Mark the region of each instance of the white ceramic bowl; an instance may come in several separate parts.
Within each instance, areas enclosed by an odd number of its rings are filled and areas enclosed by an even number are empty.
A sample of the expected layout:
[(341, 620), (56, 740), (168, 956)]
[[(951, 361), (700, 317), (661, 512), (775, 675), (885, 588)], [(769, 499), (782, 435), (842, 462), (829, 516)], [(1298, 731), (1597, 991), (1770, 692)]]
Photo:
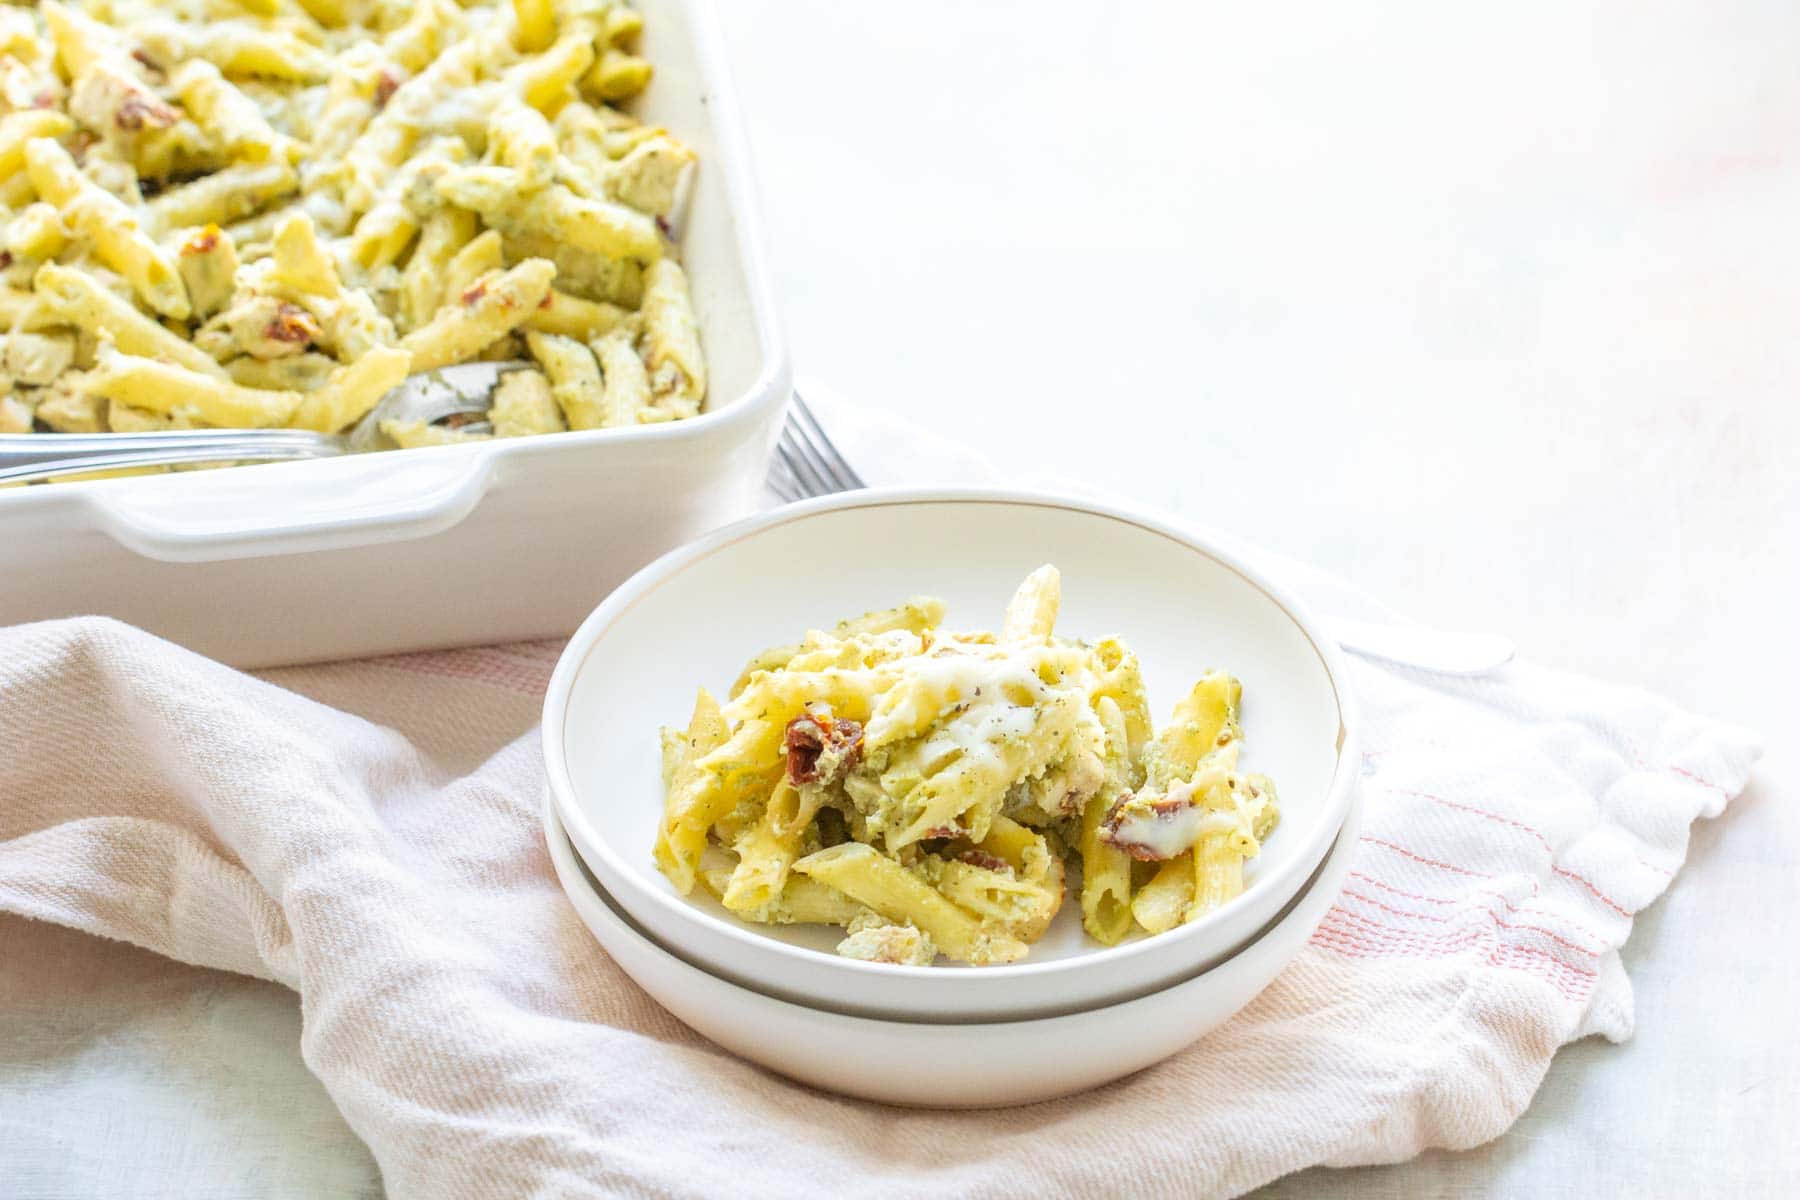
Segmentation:
[(971, 1108), (1025, 1104), (1071, 1094), (1129, 1075), (1179, 1051), (1221, 1025), (1270, 984), (1302, 948), (1339, 893), (1355, 846), (1358, 817), (1352, 810), (1328, 856), (1286, 909), (1244, 948), (1213, 968), (1139, 999), (1059, 1017), (979, 1024), (942, 1024), (876, 1020), (828, 1012), (764, 995), (705, 972), (655, 942), (614, 904), (583, 867), (550, 805), (546, 805), (546, 837), (558, 877), (579, 915), (622, 969), (682, 1022), (735, 1054), (800, 1082), (863, 1099), (920, 1107)]
[[(1283, 908), (1322, 859), (1351, 805), (1358, 762), (1343, 666), (1334, 642), (1281, 590), (1198, 536), (1145, 515), (1069, 498), (993, 490), (904, 489), (853, 493), (796, 505), (731, 527), (654, 562), (625, 583), (581, 626), (562, 656), (548, 690), (543, 724), (548, 780), (559, 814), (585, 861), (620, 907), (656, 937), (712, 972), (765, 992), (849, 1014), (919, 1020), (989, 1020), (1051, 1015), (1147, 994), (1195, 972), (1241, 944)], [(1158, 720), (1208, 666), (1228, 667), (1243, 680), (1247, 766), (1273, 776), (1281, 797), (1282, 822), (1248, 868), (1245, 894), (1207, 917), (1169, 933), (1107, 949), (1085, 936), (1071, 902), (1023, 963), (983, 968), (897, 966), (848, 960), (831, 953), (842, 932), (821, 927), (752, 925), (738, 920), (704, 893), (680, 897), (654, 867), (650, 853), (662, 805), (657, 726), (684, 722), (699, 684), (722, 694), (750, 654), (836, 620), (921, 593), (943, 596), (952, 627), (993, 628), (1019, 579), (1043, 562), (1054, 562), (1064, 575), (1060, 631), (1073, 635), (1122, 634), (1139, 654)]]

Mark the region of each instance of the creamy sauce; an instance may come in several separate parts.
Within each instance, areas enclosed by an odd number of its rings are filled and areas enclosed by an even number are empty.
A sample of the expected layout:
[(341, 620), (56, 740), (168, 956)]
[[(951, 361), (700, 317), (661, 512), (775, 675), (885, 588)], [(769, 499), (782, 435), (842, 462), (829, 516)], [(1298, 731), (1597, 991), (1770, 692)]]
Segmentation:
[[(891, 739), (894, 728), (913, 729), (940, 720), (945, 706), (969, 705), (963, 717), (978, 713), (983, 720), (1000, 707), (1014, 707), (1008, 695), (1024, 698), (1035, 704), (1046, 698), (1049, 691), (1036, 674), (1036, 661), (1032, 656), (996, 654), (985, 646), (978, 652), (941, 652), (905, 661), (900, 683), (906, 700), (870, 722), (869, 737), (877, 746)], [(921, 712), (920, 703), (936, 703), (939, 711)]]
[(929, 774), (955, 765), (959, 771), (989, 774), (1005, 770), (1008, 746), (1030, 738), (1038, 728), (1043, 706), (1061, 696), (1078, 694), (1083, 684), (1072, 678), (1057, 686), (1047, 685), (1037, 673), (1045, 654), (1038, 648), (1008, 650), (996, 646), (944, 643), (928, 656), (907, 659), (896, 687), (904, 698), (887, 712), (875, 714), (866, 733), (871, 746), (879, 746), (920, 731), (927, 735), (920, 748), (919, 765)]
[(1161, 861), (1173, 858), (1191, 849), (1202, 837), (1215, 832), (1230, 832), (1237, 828), (1237, 820), (1231, 813), (1203, 808), (1192, 803), (1193, 792), (1191, 785), (1178, 785), (1171, 789), (1166, 799), (1181, 802), (1181, 807), (1169, 809), (1128, 808), (1118, 823), (1103, 835), (1116, 845), (1138, 848), (1154, 860)]
[(1036, 726), (1037, 716), (1035, 707), (1014, 705), (1002, 698), (990, 701), (985, 687), (982, 696), (964, 712), (943, 725), (926, 740), (923, 756), (927, 762), (949, 759), (954, 752), (964, 758), (989, 757), (999, 759), (998, 744), (1010, 739), (1028, 736)]

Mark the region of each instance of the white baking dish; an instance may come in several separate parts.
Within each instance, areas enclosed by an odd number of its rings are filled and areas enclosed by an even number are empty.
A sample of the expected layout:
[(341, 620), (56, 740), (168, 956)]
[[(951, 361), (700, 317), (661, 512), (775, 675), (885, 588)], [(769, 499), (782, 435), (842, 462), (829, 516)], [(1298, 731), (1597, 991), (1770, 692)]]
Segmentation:
[(656, 64), (656, 80), (635, 112), (686, 139), (702, 157), (681, 242), (712, 374), (707, 412), (679, 423), (206, 472), (0, 489), (0, 624), (93, 613), (115, 616), (229, 663), (253, 666), (552, 635), (571, 631), (612, 586), (659, 553), (753, 509), (791, 385), (791, 366), (775, 318), (756, 215), (746, 144), (727, 81), (715, 15), (708, 0), (645, 0), (644, 53)]

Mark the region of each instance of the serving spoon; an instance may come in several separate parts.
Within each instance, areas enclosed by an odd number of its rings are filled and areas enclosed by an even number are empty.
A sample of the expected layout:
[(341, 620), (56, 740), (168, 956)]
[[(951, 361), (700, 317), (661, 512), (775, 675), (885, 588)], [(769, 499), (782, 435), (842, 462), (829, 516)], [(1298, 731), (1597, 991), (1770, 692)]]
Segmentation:
[[(504, 374), (530, 365), (519, 361), (465, 363), (407, 377), (346, 434), (330, 434), (291, 429), (191, 429), (89, 434), (0, 434), (0, 483), (27, 482), (86, 472), (177, 464), (303, 460), (394, 448), (396, 444), (379, 429), (383, 421), (432, 424), (459, 416), (482, 414), (488, 410), (494, 388)], [(488, 421), (472, 421), (459, 427), (469, 433), (492, 432)]]

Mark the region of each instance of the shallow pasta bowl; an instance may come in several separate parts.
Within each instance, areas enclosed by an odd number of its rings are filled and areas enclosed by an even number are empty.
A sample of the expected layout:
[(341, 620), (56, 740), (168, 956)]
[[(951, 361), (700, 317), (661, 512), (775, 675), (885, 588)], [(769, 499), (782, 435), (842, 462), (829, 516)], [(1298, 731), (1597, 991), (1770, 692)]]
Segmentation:
[[(705, 969), (769, 994), (850, 1013), (913, 1020), (972, 1021), (1068, 1013), (1153, 992), (1217, 960), (1250, 938), (1291, 900), (1324, 857), (1351, 806), (1359, 772), (1344, 665), (1332, 640), (1280, 589), (1201, 537), (1154, 517), (1085, 500), (1005, 490), (891, 489), (824, 498), (735, 525), (652, 563), (612, 594), (578, 631), (563, 654), (545, 697), (544, 742), (550, 794), (576, 848), (617, 905), (651, 934)], [(1122, 635), (1138, 653), (1158, 720), (1209, 666), (1225, 667), (1242, 679), (1247, 768), (1272, 775), (1281, 794), (1282, 822), (1247, 867), (1245, 893), (1212, 913), (1160, 936), (1105, 947), (1084, 935), (1073, 895), (1024, 962), (983, 968), (898, 966), (849, 960), (832, 953), (842, 931), (818, 926), (767, 926), (744, 923), (698, 889), (683, 898), (655, 868), (650, 854), (662, 808), (658, 726), (685, 723), (698, 685), (722, 694), (751, 654), (837, 620), (925, 592), (947, 601), (949, 628), (992, 628), (1019, 579), (1046, 561), (1062, 570), (1063, 604), (1057, 630), (1068, 636)]]
[(741, 1057), (804, 1083), (868, 1100), (923, 1107), (968, 1108), (1026, 1104), (1075, 1093), (1124, 1077), (1177, 1053), (1220, 1026), (1269, 986), (1304, 946), (1341, 890), (1354, 849), (1358, 819), (1354, 807), (1327, 856), (1288, 905), (1244, 946), (1221, 962), (1140, 998), (1071, 1014), (1025, 1020), (951, 1024), (881, 1020), (826, 1011), (773, 997), (709, 973), (655, 940), (621, 908), (583, 866), (551, 804), (546, 805), (546, 841), (560, 882), (582, 920), (622, 969), (684, 1024)]

